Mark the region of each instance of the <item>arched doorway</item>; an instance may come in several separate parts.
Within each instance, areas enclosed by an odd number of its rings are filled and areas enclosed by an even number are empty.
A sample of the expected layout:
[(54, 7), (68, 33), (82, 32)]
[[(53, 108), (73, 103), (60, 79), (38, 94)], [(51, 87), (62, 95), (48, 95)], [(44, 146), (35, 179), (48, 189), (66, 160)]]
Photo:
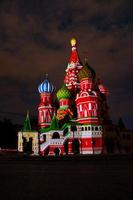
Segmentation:
[(28, 154), (32, 153), (32, 140), (34, 139), (31, 138), (30, 137), (28, 142), (25, 137), (24, 139), (23, 137), (23, 152), (26, 153), (30, 153)]
[(80, 152), (80, 147), (79, 140), (78, 139), (74, 139), (72, 143), (72, 152), (75, 154), (79, 154)]
[(55, 148), (54, 151), (55, 155), (58, 156), (60, 155), (60, 149), (59, 148)]
[(58, 132), (54, 132), (52, 138), (53, 139), (60, 139), (60, 136)]

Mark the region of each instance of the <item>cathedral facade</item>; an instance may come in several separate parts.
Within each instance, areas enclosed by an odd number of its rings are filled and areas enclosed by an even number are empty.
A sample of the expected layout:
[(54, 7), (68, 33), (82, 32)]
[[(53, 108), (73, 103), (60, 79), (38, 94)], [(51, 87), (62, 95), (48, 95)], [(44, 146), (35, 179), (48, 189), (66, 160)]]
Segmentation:
[(76, 39), (73, 38), (71, 41), (71, 46), (72, 48), (71, 53), (66, 70), (65, 71), (64, 82), (59, 90), (56, 93), (52, 83), (48, 79), (48, 77), (39, 85), (38, 90), (40, 94), (40, 102), (38, 106), (38, 123), (39, 131), (32, 134), (28, 133), (32, 131), (25, 128), (24, 135), (22, 130), (19, 132), (18, 143), (18, 151), (24, 151), (24, 140), (29, 141), (30, 134), (35, 137), (34, 142), (32, 145), (32, 154), (49, 155), (60, 155), (83, 154), (101, 154), (103, 151), (103, 143), (104, 125), (108, 119), (108, 109), (107, 102), (108, 90), (97, 77), (94, 70), (88, 63), (86, 59), (83, 65), (81, 62), (77, 50)]

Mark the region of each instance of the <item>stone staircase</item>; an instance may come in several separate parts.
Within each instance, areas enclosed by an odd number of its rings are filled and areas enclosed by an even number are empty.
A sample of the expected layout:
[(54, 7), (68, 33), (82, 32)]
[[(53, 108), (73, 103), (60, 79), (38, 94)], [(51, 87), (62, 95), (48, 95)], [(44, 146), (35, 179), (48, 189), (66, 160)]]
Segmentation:
[(45, 142), (40, 145), (40, 151), (43, 152), (45, 151), (48, 146), (52, 145), (53, 146), (64, 145), (64, 143), (68, 138), (70, 134), (69, 132), (64, 138), (58, 139), (49, 139), (49, 140)]

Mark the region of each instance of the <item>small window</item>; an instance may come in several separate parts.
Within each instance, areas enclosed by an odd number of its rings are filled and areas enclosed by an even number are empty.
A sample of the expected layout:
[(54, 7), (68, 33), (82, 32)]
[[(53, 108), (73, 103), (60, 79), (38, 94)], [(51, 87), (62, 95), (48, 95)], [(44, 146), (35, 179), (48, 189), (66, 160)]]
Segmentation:
[(90, 131), (90, 126), (88, 126), (88, 131)]
[(87, 127), (85, 127), (85, 131), (87, 131)]
[(95, 130), (96, 131), (98, 131), (98, 127), (96, 125)]
[(92, 131), (94, 131), (94, 127), (92, 125)]
[(82, 127), (81, 130), (84, 131), (84, 127)]

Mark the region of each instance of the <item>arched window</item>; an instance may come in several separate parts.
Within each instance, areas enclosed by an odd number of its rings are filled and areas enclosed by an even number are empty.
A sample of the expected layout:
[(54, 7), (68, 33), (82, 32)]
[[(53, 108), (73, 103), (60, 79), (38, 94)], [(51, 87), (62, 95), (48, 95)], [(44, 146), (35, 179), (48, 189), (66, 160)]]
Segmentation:
[(98, 127), (96, 125), (95, 130), (96, 131), (98, 131)]
[(102, 129), (100, 125), (99, 127), (99, 131), (102, 131)]
[(60, 137), (59, 133), (58, 132), (54, 132), (52, 138), (53, 139), (59, 139)]
[(60, 149), (59, 148), (55, 148), (54, 151), (55, 155), (58, 156), (60, 155)]
[(84, 110), (84, 117), (87, 117), (87, 110)]

